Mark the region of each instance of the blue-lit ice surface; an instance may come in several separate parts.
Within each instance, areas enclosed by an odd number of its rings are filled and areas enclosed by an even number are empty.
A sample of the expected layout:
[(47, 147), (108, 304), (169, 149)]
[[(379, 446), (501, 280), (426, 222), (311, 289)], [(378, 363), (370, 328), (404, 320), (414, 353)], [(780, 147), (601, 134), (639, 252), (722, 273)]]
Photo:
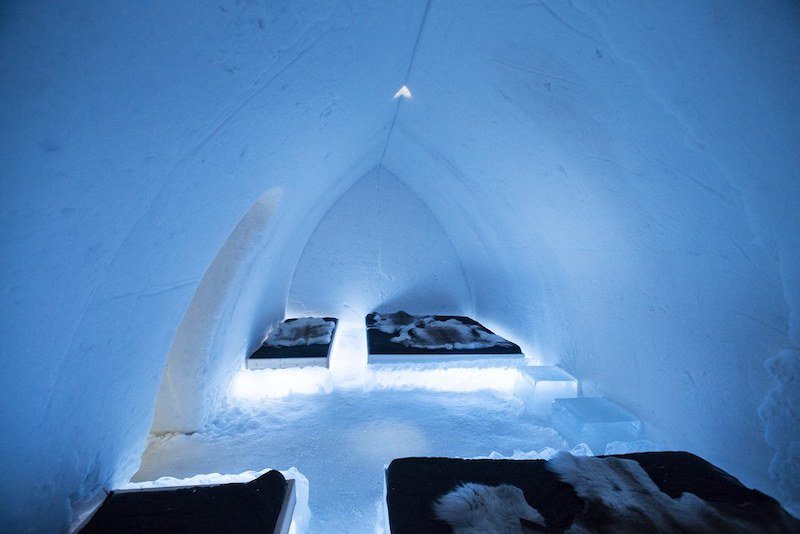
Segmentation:
[(576, 397), (578, 393), (578, 382), (576, 378), (558, 366), (519, 366), (520, 377), (515, 385), (515, 393), (523, 402), (526, 413), (538, 418), (545, 419), (550, 416), (551, 405), (555, 399)]
[(603, 453), (607, 444), (616, 441), (635, 441), (639, 435), (641, 428), (641, 422), (637, 417), (619, 406), (604, 398), (594, 398), (585, 397), (575, 398), (555, 399), (552, 404), (552, 427), (571, 444), (587, 443), (594, 453), (599, 454)]
[[(336, 316), (356, 324), (375, 308), (470, 315), (547, 364), (562, 364), (596, 392), (635, 409), (670, 447), (696, 452), (748, 484), (778, 494), (800, 514), (800, 459), (797, 452), (800, 362), (800, 90), (798, 2), (605, 2), (599, 10), (590, 2), (349, 2), (346, 10), (332, 2), (297, 0), (290, 2), (163, 2), (157, 11), (138, 3), (87, 0), (83, 2), (3, 2), (0, 20), (0, 181), (0, 293), (6, 306), (0, 328), (4, 354), (0, 388), (13, 402), (1, 403), (0, 517), (6, 530), (64, 531), (72, 503), (87, 501), (133, 476), (150, 433), (184, 432), (189, 443), (207, 434), (246, 355), (263, 340), (263, 325), (290, 315)], [(273, 449), (253, 447), (253, 464), (236, 466), (239, 471), (279, 465), (273, 454), (306, 453), (308, 433), (287, 423), (278, 437), (270, 425), (252, 431), (275, 438)], [(296, 402), (334, 423), (338, 403)], [(393, 382), (436, 382), (438, 374), (387, 376)], [(485, 447), (501, 448), (500, 429), (481, 435)], [(275, 388), (312, 389), (311, 378)], [(188, 476), (207, 470), (183, 457)], [(402, 391), (392, 409), (414, 408)], [(391, 98), (405, 83), (413, 98)], [(470, 384), (491, 381), (469, 369)], [(440, 411), (445, 413), (460, 400), (447, 398)], [(274, 416), (292, 415), (276, 401)], [(324, 366), (301, 375), (325, 374)]]
[(173, 433), (150, 441), (134, 481), (143, 482), (166, 476), (185, 478), (198, 473), (238, 473), (255, 465), (268, 465), (283, 470), (294, 467), (308, 478), (310, 517), (308, 534), (389, 532), (380, 528), (384, 512), (384, 467), (395, 458), (414, 456), (461, 457), (505, 457), (517, 453), (536, 458), (567, 446), (554, 430), (525, 415), (513, 392), (517, 371), (512, 368), (487, 368), (470, 361), (457, 368), (436, 363), (425, 366), (380, 364), (343, 373), (341, 353), (332, 354), (331, 369), (320, 367), (242, 371), (237, 378), (234, 396), (209, 427), (191, 435)]

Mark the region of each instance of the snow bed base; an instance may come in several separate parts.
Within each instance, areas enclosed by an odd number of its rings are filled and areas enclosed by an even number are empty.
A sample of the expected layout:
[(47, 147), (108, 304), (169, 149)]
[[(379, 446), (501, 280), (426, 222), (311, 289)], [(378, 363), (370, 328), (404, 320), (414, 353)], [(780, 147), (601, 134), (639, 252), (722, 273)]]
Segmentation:
[[(568, 528), (584, 508), (584, 503), (576, 494), (571, 486), (559, 480), (555, 474), (545, 468), (546, 460), (472, 460), (448, 458), (404, 458), (393, 460), (385, 472), (386, 496), (386, 507), (391, 534), (412, 534), (422, 532), (429, 534), (450, 534), (453, 527), (434, 518), (433, 504), (440, 497), (450, 492), (463, 483), (471, 482), (492, 486), (509, 483), (521, 489), (529, 505), (537, 509), (546, 521), (547, 531), (561, 532)], [(772, 527), (774, 532), (793, 532), (800, 524), (789, 516), (774, 499), (756, 490), (747, 488), (732, 476), (696, 455), (685, 452), (645, 452), (610, 456), (635, 460), (650, 477), (660, 490), (673, 498), (678, 498), (686, 491), (710, 503), (721, 512), (745, 518)], [(598, 531), (602, 531), (602, 525), (597, 525)]]
[(575, 398), (558, 398), (553, 400), (551, 406), (551, 419), (552, 427), (573, 446), (579, 443), (586, 443), (594, 451), (604, 451), (607, 444), (616, 441), (633, 441), (637, 439), (641, 430), (641, 420), (625, 409), (602, 397), (577, 397)]
[[(279, 369), (297, 367), (307, 367), (314, 366), (329, 367), (329, 357), (334, 338), (338, 325), (338, 318), (324, 317), (323, 320), (335, 323), (334, 324), (330, 342), (326, 344), (318, 344), (287, 347), (277, 347), (264, 344), (246, 359), (246, 368), (251, 370), (268, 369)], [(287, 319), (282, 323), (291, 323), (297, 319)]]
[(571, 398), (578, 397), (578, 380), (573, 376), (558, 366), (523, 365), (518, 367), (520, 377), (516, 383), (514, 389), (515, 395), (523, 401), (525, 412), (540, 419), (549, 419), (551, 414), (551, 407), (555, 399)]
[[(368, 363), (415, 363), (494, 359), (499, 357), (524, 359), (524, 355), (518, 345), (502, 338), (504, 344), (475, 349), (441, 348), (426, 348), (416, 347), (392, 341), (396, 335), (379, 330), (376, 319), (377, 313), (373, 312), (366, 316), (368, 355)], [(488, 334), (496, 336), (493, 332), (473, 319), (463, 316), (439, 315), (431, 315), (437, 321), (456, 320), (470, 327), (475, 327)]]
[(286, 480), (279, 471), (272, 470), (247, 483), (170, 487), (112, 491), (82, 529), (78, 529), (81, 534), (106, 533), (132, 533), (137, 532), (160, 533), (191, 532), (195, 533), (288, 534), (296, 501), (294, 480)]

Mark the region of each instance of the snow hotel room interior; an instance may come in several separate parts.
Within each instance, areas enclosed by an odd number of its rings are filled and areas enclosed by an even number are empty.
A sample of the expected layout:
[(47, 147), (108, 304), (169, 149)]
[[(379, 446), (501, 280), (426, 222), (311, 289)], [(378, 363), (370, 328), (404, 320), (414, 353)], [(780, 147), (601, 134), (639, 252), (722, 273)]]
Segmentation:
[(529, 0), (241, 0), (142, 2), (118, 0), (12, 0), (0, 3), (0, 263), (2, 362), (0, 369), (0, 532), (510, 533), (515, 532), (800, 532), (800, 4), (795, 0), (727, 1)]

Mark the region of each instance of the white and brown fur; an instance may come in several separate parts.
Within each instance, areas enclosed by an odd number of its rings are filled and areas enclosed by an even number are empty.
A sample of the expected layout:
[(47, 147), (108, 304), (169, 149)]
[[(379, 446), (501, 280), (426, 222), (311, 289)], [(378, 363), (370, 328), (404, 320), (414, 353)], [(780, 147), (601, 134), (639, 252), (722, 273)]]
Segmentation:
[[(748, 511), (737, 507), (707, 502), (690, 493), (685, 493), (675, 499), (660, 490), (638, 463), (632, 460), (612, 457), (600, 458), (574, 456), (566, 452), (559, 452), (547, 463), (547, 467), (562, 481), (570, 485), (585, 505), (566, 532), (577, 534), (596, 532), (637, 533), (645, 532), (656, 533), (689, 532), (697, 533), (738, 532), (798, 532), (800, 525), (776, 504), (775, 509)], [(440, 498), (435, 504), (434, 510), (438, 518), (452, 525), (454, 534), (496, 533), (501, 534), (524, 534), (544, 531), (545, 523), (539, 512), (527, 503), (521, 490), (511, 485), (491, 486), (467, 483)]]

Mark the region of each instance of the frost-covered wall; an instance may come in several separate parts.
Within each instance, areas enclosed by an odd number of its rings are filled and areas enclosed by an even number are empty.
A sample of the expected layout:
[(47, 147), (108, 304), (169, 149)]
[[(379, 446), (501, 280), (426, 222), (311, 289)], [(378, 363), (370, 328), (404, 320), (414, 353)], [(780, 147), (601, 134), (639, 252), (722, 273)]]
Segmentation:
[[(285, 304), (294, 277), (297, 303), (310, 301), (315, 230), (338, 198), (376, 166), (398, 177), (403, 209), (416, 210), (451, 248), (431, 273), (458, 272), (446, 296), (517, 340), (546, 362), (560, 362), (585, 380), (586, 392), (606, 394), (642, 416), (654, 438), (701, 453), (764, 490), (779, 491), (767, 469), (782, 477), (784, 501), (796, 500), (800, 466), (797, 437), (796, 352), (800, 342), (800, 119), (800, 7), (790, 2), (671, 2), (659, 4), (455, 1), (325, 3), (296, 1), (264, 4), (227, 0), (213, 5), (181, 0), (153, 7), (122, 2), (4, 2), (0, 10), (0, 228), (0, 292), (5, 310), (0, 328), (3, 345), (1, 432), (0, 511), (4, 527), (57, 531), (65, 524), (69, 505), (131, 475), (153, 419), (157, 394), (171, 347), (206, 274), (254, 203), (274, 187), (283, 191), (273, 217), (229, 278), (215, 329), (205, 346), (222, 348), (206, 369), (212, 376), (247, 349)], [(373, 278), (361, 287), (334, 270), (331, 278), (378, 301)], [(404, 82), (414, 95), (409, 101), (390, 98)]]
[(767, 442), (776, 450), (769, 466), (769, 475), (777, 482), (778, 488), (785, 500), (784, 504), (797, 516), (800, 511), (800, 479), (798, 466), (800, 466), (800, 437), (797, 432), (800, 427), (800, 350), (794, 348), (783, 350), (766, 361), (765, 366), (776, 383), (758, 410), (764, 423)]
[(418, 3), (343, 6), (313, 2), (253, 3), (230, 1), (208, 4), (180, 0), (157, 6), (124, 2), (4, 2), (0, 10), (0, 147), (0, 226), (3, 230), (0, 258), (0, 290), (4, 311), (0, 329), (4, 355), (0, 381), (5, 400), (0, 406), (0, 434), (4, 459), (0, 472), (0, 514), (3, 530), (59, 531), (68, 519), (70, 502), (83, 500), (133, 474), (152, 422), (156, 396), (175, 335), (202, 278), (239, 221), (264, 192), (278, 186), (284, 190), (275, 218), (280, 221), (256, 272), (230, 285), (242, 291), (242, 299), (265, 299), (261, 309), (284, 305), (294, 265), (306, 240), (333, 200), (379, 162), (396, 104), (391, 98), (406, 72), (424, 4)]
[[(543, 361), (559, 361), (583, 380), (584, 392), (605, 394), (643, 416), (654, 438), (700, 453), (751, 483), (765, 486), (771, 451), (757, 410), (772, 384), (762, 362), (784, 347), (797, 345), (797, 262), (800, 195), (800, 110), (797, 7), (777, 2), (754, 8), (723, 3), (672, 3), (655, 6), (594, 3), (477, 4), (454, 18), (455, 3), (433, 2), (408, 81), (415, 99), (402, 103), (383, 164), (424, 198), (451, 236), (474, 290), (477, 315), (503, 321), (517, 338), (538, 348)], [(793, 409), (779, 422), (798, 435), (796, 399), (784, 398)], [(794, 458), (798, 443), (772, 440), (782, 458)], [(797, 477), (800, 463), (781, 461)]]
[(365, 314), (374, 311), (395, 311), (401, 309), (414, 313), (440, 313), (463, 314), (472, 312), (470, 289), (459, 258), (438, 220), (434, 218), (424, 203), (393, 175), (384, 169), (376, 168), (365, 175), (334, 204), (313, 233), (296, 268), (289, 296), (289, 313), (295, 315), (315, 314), (332, 315), (356, 324), (363, 324)]

